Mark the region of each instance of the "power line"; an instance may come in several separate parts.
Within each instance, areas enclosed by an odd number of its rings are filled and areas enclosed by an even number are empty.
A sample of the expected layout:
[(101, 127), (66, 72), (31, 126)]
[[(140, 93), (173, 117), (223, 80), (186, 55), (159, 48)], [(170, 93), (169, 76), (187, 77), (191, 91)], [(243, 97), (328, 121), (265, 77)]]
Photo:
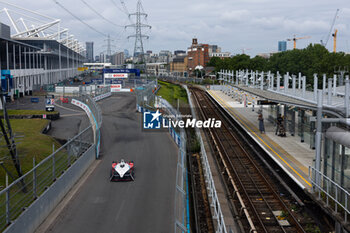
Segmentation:
[[(140, 0), (140, 6), (143, 13), (146, 13), (143, 6), (142, 2)], [(144, 18), (144, 19), (147, 25), (148, 24), (149, 24), (147, 17)], [(150, 28), (146, 28), (148, 29), (147, 33), (150, 33)]]
[(105, 37), (107, 37), (107, 35), (100, 31), (96, 29), (75, 15), (61, 4), (56, 0), (53, 0), (55, 3), (68, 13), (73, 17), (88, 27), (92, 30), (101, 35)]
[(122, 4), (123, 8), (128, 15), (129, 15), (129, 11), (127, 9), (124, 1), (122, 0), (120, 0), (121, 4)]
[(111, 1), (117, 9), (126, 14), (126, 15), (130, 15), (129, 14), (125, 8), (124, 9), (124, 10), (119, 7), (117, 3), (113, 0), (111, 0)]
[(85, 1), (83, 0), (80, 1), (83, 2), (89, 9), (102, 18), (106, 21), (114, 25), (115, 26), (119, 27), (123, 27), (123, 26), (116, 24), (103, 16), (103, 15), (98, 12)]
[(122, 12), (127, 15), (130, 22), (131, 23), (133, 23), (130, 17), (129, 17), (130, 15), (128, 10), (126, 6), (124, 1), (122, 0), (120, 0), (121, 6), (122, 4), (123, 9), (120, 8), (117, 3), (113, 0), (111, 0), (111, 1), (117, 9), (121, 11)]

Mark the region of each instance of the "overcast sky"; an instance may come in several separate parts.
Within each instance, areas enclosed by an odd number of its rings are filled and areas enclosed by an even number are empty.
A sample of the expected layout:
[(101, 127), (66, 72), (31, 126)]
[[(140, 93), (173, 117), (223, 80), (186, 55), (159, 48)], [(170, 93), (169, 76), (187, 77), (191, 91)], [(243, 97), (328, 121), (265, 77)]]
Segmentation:
[[(242, 53), (243, 48), (247, 49), (246, 53), (253, 56), (259, 53), (272, 52), (277, 50), (278, 41), (292, 38), (294, 34), (298, 37), (311, 36), (310, 39), (298, 40), (297, 48), (303, 48), (310, 43), (319, 43), (321, 39), (325, 39), (328, 33), (337, 8), (341, 9), (334, 27), (338, 29), (338, 51), (350, 52), (350, 0), (319, 0), (315, 1), (297, 0), (174, 0), (142, 0), (144, 9), (149, 15), (147, 22), (152, 26), (152, 30), (144, 30), (151, 38), (144, 42), (144, 49), (156, 52), (163, 50), (185, 50), (190, 46), (192, 37), (197, 37), (200, 43), (218, 44), (225, 51), (235, 54)], [(119, 0), (56, 0), (85, 22), (104, 34), (110, 34), (113, 40), (114, 50), (121, 51), (125, 48), (133, 53), (134, 39), (126, 39), (127, 35), (133, 34), (134, 30), (113, 25), (110, 21), (122, 26), (130, 23), (127, 16), (122, 10), (122, 6)], [(106, 49), (103, 35), (99, 34), (80, 22), (63, 10), (52, 0), (7, 0), (12, 3), (37, 12), (62, 20), (61, 26), (69, 28), (71, 33), (82, 42), (89, 41), (95, 41), (95, 55)], [(137, 0), (124, 0), (129, 13), (136, 11)], [(107, 21), (99, 16), (85, 5), (83, 1), (89, 4), (99, 13), (109, 20)], [(334, 38), (330, 37), (327, 48), (332, 50)], [(0, 2), (0, 8), (14, 9)], [(288, 42), (288, 49), (292, 49), (292, 42)], [(0, 19), (4, 21), (4, 16), (2, 12)]]

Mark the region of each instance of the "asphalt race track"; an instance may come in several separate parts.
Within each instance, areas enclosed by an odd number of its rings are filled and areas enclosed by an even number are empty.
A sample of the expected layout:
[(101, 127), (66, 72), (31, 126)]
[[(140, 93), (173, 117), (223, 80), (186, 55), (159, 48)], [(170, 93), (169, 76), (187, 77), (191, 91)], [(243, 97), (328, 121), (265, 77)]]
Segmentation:
[[(166, 233), (174, 231), (174, 200), (177, 154), (177, 147), (168, 134), (163, 132), (155, 133), (141, 132), (141, 114), (135, 112), (135, 95), (128, 93), (119, 93), (99, 103), (103, 112), (102, 142), (102, 160), (58, 216), (50, 226), (47, 232), (64, 233), (125, 233)], [(112, 161), (122, 159), (135, 161), (135, 182), (109, 182), (109, 174)]]

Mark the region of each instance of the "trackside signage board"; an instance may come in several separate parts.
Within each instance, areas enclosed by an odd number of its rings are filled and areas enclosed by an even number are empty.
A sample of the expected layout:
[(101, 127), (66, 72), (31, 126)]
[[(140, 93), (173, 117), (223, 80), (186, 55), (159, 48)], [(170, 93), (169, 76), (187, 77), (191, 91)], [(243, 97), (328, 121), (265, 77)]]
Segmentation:
[(128, 74), (126, 73), (105, 73), (104, 76), (104, 78), (108, 79), (123, 78), (128, 78)]
[(132, 73), (139, 77), (140, 75), (140, 70), (138, 69), (103, 69), (103, 73), (106, 74), (132, 74)]
[(113, 84), (109, 87), (111, 87), (111, 92), (117, 92), (121, 91), (122, 87), (122, 85), (120, 84)]

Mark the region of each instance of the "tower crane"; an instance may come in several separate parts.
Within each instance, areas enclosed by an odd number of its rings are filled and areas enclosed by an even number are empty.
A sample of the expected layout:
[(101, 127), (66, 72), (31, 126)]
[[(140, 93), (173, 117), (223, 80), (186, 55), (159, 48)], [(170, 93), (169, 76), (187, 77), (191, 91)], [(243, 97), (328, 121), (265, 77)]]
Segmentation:
[(336, 28), (335, 31), (332, 35), (334, 39), (333, 52), (336, 53), (337, 39), (337, 35), (338, 31)]
[(294, 35), (294, 37), (290, 39), (287, 39), (287, 41), (293, 41), (294, 43), (294, 47), (292, 48), (296, 49), (296, 41), (302, 39), (306, 39), (311, 38), (311, 36), (307, 36), (301, 37), (296, 38), (296, 35)]
[(339, 9), (337, 9), (333, 20), (331, 26), (331, 27), (328, 34), (327, 33), (326, 40), (324, 41), (322, 40), (320, 41), (323, 46), (326, 47), (329, 40), (330, 35), (332, 34), (333, 28), (335, 24), (339, 11)]

